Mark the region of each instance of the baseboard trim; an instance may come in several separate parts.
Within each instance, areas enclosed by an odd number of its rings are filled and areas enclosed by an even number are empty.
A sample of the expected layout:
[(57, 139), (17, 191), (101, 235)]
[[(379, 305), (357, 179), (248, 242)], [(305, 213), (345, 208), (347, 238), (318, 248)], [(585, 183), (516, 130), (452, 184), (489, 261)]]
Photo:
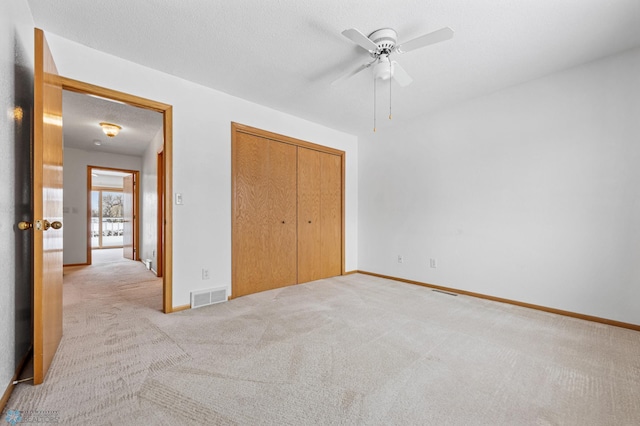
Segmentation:
[(572, 312), (528, 303), (467, 291), (406, 279), (365, 271), (359, 270), (357, 272), (363, 274), (421, 286), (435, 289), (484, 299), (518, 306), (547, 312), (579, 319), (629, 329), (636, 331), (640, 331), (640, 325), (633, 324)]
[(342, 275), (344, 276), (353, 274), (358, 273), (358, 270), (352, 270), (350, 271), (345, 271)]
[(77, 263), (73, 264), (64, 264), (63, 267), (71, 267), (84, 266), (88, 266), (91, 264), (87, 263)]
[(23, 356), (16, 369), (14, 375), (2, 396), (0, 400), (0, 413), (3, 413), (9, 400), (15, 386), (14, 382), (17, 381), (30, 356), (32, 352), (32, 347), (30, 347), (28, 351)]
[(189, 304), (186, 305), (174, 306), (171, 312), (177, 312), (186, 310), (191, 309), (191, 305)]
[(17, 374), (14, 374), (1, 399), (0, 400), (0, 413), (4, 413), (3, 412), (8, 402), (13, 390), (15, 386), (14, 382), (17, 380)]

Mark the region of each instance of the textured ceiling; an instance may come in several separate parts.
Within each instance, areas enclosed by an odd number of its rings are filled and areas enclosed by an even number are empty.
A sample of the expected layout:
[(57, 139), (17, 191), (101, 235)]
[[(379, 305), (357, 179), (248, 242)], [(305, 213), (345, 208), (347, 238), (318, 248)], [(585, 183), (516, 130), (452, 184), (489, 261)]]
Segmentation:
[(337, 86), (330, 84), (336, 77), (368, 60), (366, 52), (341, 35), (341, 31), (354, 27), (367, 34), (381, 27), (394, 27), (401, 43), (447, 25), (456, 32), (452, 40), (395, 57), (415, 81), (408, 87), (393, 86), (394, 121), (382, 120), (388, 107), (388, 86), (379, 90), (379, 127), (400, 125), (403, 120), (471, 98), (625, 50), (640, 45), (640, 0), (366, 0), (279, 1), (249, 0), (220, 1), (200, 0), (149, 0), (145, 1), (115, 0), (96, 2), (81, 0), (29, 1), (36, 25), (45, 30), (105, 52), (283, 111), (354, 134), (371, 131), (373, 102), (371, 73), (365, 72)]
[[(162, 117), (160, 113), (78, 93), (63, 91), (63, 114), (64, 124), (63, 128), (64, 146), (74, 148), (119, 154), (141, 156), (157, 132), (162, 128)], [(106, 136), (98, 124), (103, 121), (119, 125), (123, 128), (118, 135), (112, 138)], [(97, 140), (102, 143), (99, 147), (93, 143)]]

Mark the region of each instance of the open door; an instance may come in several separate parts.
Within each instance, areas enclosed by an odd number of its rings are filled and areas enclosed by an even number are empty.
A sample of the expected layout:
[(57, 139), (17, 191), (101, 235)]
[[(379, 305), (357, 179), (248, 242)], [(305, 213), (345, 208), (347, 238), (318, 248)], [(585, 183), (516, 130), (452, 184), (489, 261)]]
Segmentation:
[(63, 270), (63, 233), (61, 229), (63, 198), (62, 103), (62, 88), (55, 64), (42, 30), (35, 29), (34, 105), (33, 176), (33, 221), (32, 226), (34, 234), (33, 264), (34, 272), (33, 308), (34, 330), (33, 344), (34, 384), (42, 383), (52, 362), (62, 336), (62, 292)]
[(134, 194), (135, 186), (134, 173), (123, 177), (123, 249), (123, 256), (128, 259), (132, 260), (136, 260), (135, 251), (135, 217)]

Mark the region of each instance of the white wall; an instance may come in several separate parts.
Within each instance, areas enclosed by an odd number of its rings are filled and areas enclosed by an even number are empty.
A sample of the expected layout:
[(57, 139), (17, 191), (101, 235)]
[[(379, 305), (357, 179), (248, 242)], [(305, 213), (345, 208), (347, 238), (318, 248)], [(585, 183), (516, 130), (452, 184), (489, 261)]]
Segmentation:
[[(640, 50), (633, 51), (588, 64), (467, 102), (445, 111), (360, 139), (360, 192), (359, 269), (636, 324), (640, 324), (640, 120)], [(430, 257), (438, 260), (437, 269), (429, 268)], [(399, 254), (404, 255), (404, 264), (396, 262)]]
[(157, 186), (157, 154), (162, 150), (164, 138), (163, 137), (163, 129), (160, 129), (151, 141), (142, 158), (141, 183), (141, 192), (140, 196), (141, 200), (140, 249), (140, 259), (151, 259), (154, 272), (157, 264), (157, 215), (158, 209)]
[[(30, 155), (31, 127), (31, 112), (33, 108), (33, 21), (26, 1), (2, 1), (0, 7), (0, 290), (0, 397), (10, 383), (20, 359), (26, 354), (31, 342), (31, 253), (32, 240), (30, 231), (19, 231), (15, 225), (22, 220), (31, 220)], [(14, 115), (15, 107), (20, 107), (23, 113), (22, 117)]]
[(64, 210), (63, 217), (64, 244), (63, 255), (63, 261), (65, 265), (82, 263), (86, 263), (87, 237), (87, 165), (132, 170), (140, 171), (142, 163), (141, 157), (89, 151), (73, 148), (64, 148), (63, 201)]
[[(188, 304), (190, 291), (210, 287), (225, 285), (230, 289), (231, 275), (231, 121), (237, 122), (346, 151), (346, 270), (357, 269), (358, 185), (357, 181), (358, 151), (356, 137), (252, 103), (92, 49), (51, 34), (46, 34), (60, 74), (68, 77), (173, 105), (174, 175), (174, 192), (183, 193), (184, 205), (174, 206), (173, 283), (173, 304), (177, 306)], [(211, 270), (211, 280), (201, 280), (202, 267)]]

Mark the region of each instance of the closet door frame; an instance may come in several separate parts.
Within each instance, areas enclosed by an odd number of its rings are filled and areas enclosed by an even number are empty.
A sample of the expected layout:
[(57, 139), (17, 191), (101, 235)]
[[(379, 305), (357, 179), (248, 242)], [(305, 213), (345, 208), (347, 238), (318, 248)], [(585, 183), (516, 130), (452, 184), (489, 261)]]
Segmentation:
[(232, 237), (232, 292), (230, 299), (235, 298), (234, 287), (234, 282), (236, 275), (236, 268), (237, 248), (234, 243), (239, 236), (237, 235), (236, 216), (238, 210), (237, 197), (236, 167), (237, 157), (236, 145), (237, 141), (237, 135), (241, 133), (252, 135), (258, 137), (309, 149), (338, 156), (340, 157), (341, 167), (341, 275), (345, 274), (345, 162), (345, 152), (337, 149), (290, 137), (234, 122), (231, 122), (231, 179), (232, 213), (231, 217)]

